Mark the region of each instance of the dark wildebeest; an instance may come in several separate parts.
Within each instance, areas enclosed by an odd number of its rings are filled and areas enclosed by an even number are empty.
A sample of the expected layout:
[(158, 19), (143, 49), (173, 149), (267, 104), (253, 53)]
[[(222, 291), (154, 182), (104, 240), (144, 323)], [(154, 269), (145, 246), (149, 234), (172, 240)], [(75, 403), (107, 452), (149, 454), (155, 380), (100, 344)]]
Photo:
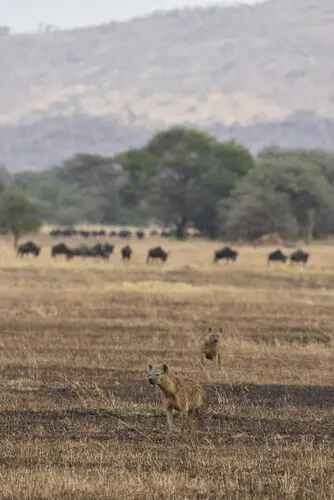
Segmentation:
[(121, 230), (118, 235), (121, 238), (131, 238), (132, 234), (132, 232), (128, 230)]
[(307, 264), (309, 257), (309, 253), (302, 251), (304, 250), (298, 249), (291, 254), (289, 258), (290, 258), (290, 263), (302, 263), (305, 265)]
[(61, 244), (54, 245), (51, 250), (51, 256), (54, 258), (59, 255), (64, 255), (66, 258), (68, 260), (74, 256), (73, 251), (63, 243), (59, 243)]
[(224, 260), (225, 258), (226, 262), (227, 262), (231, 260), (234, 262), (236, 261), (238, 255), (237, 251), (232, 249), (229, 247), (224, 247), (223, 249), (215, 251), (214, 256), (214, 262), (216, 262), (219, 260)]
[(166, 252), (159, 246), (151, 249), (148, 252), (146, 261), (147, 263), (151, 261), (153, 258), (153, 261), (157, 259), (158, 260), (159, 258), (162, 262), (166, 262), (169, 255), (169, 251), (168, 253)]
[(145, 234), (143, 231), (139, 230), (136, 232), (137, 239), (138, 238), (140, 240), (142, 240), (144, 238)]
[(86, 230), (80, 230), (79, 234), (84, 238), (89, 238), (91, 236), (91, 232)]
[(79, 257), (88, 257), (90, 253), (90, 248), (85, 245), (80, 245), (82, 246), (76, 247), (71, 249), (72, 255), (74, 257), (78, 256)]
[(284, 255), (280, 249), (276, 249), (278, 250), (272, 252), (268, 255), (267, 262), (268, 266), (271, 262), (278, 262), (285, 263), (287, 259), (287, 257), (285, 254)]
[(96, 237), (102, 237), (106, 236), (106, 234), (104, 230), (92, 230), (91, 232), (91, 236)]
[(121, 249), (122, 260), (130, 260), (133, 252), (130, 246), (128, 245)]
[(25, 255), (33, 254), (36, 257), (38, 257), (40, 253), (41, 248), (31, 241), (29, 241), (25, 243), (20, 245), (17, 249), (17, 255), (21, 257)]
[(82, 256), (89, 257), (100, 257), (105, 259), (109, 259), (110, 253), (104, 249), (106, 248), (100, 244), (96, 244), (96, 245), (90, 248), (85, 247)]
[(110, 256), (113, 253), (114, 249), (114, 245), (110, 245), (109, 243), (105, 243), (103, 246), (104, 251), (108, 253), (109, 253)]
[(66, 228), (62, 230), (61, 231), (61, 236), (66, 237), (76, 236), (78, 233), (78, 231), (76, 229), (72, 228), (68, 227), (70, 228)]
[(58, 229), (54, 229), (49, 232), (49, 235), (54, 238), (57, 237), (61, 236), (62, 232), (62, 231)]

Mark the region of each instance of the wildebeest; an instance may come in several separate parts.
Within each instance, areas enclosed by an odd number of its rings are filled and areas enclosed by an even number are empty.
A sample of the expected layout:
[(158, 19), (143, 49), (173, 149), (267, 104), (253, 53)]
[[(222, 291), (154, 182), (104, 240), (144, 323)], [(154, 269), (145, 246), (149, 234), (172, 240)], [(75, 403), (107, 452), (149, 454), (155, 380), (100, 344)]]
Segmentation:
[(133, 252), (130, 246), (128, 245), (121, 249), (122, 260), (130, 260)]
[(113, 253), (114, 249), (114, 245), (110, 245), (109, 243), (105, 243), (103, 246), (104, 251), (108, 253), (109, 253), (110, 256)]
[(107, 251), (107, 250), (105, 247), (105, 245), (97, 244), (91, 248), (88, 248), (87, 256), (90, 257), (100, 257), (105, 259), (109, 259), (110, 253), (112, 253), (113, 249), (113, 247), (111, 252)]
[(285, 263), (287, 259), (287, 257), (280, 249), (276, 249), (278, 250), (272, 252), (268, 255), (267, 262), (268, 266), (271, 262), (278, 262)]
[(64, 255), (66, 258), (68, 260), (74, 256), (73, 251), (62, 242), (56, 245), (52, 246), (51, 251), (51, 256), (54, 258), (59, 255)]
[(54, 229), (50, 231), (49, 234), (50, 236), (54, 238), (60, 236), (61, 236), (62, 231), (58, 229)]
[(59, 229), (53, 229), (50, 233), (51, 236), (54, 237), (58, 237), (62, 236), (63, 237), (68, 237), (75, 236), (79, 233), (78, 232), (75, 228), (69, 227), (68, 227), (64, 229), (57, 228)]
[(142, 240), (144, 238), (145, 234), (142, 230), (138, 230), (136, 233), (137, 238), (140, 240)]
[(102, 237), (106, 236), (106, 234), (105, 230), (92, 230), (91, 232), (91, 236), (96, 237)]
[(40, 253), (41, 248), (31, 241), (29, 241), (25, 243), (20, 245), (17, 249), (17, 255), (22, 257), (25, 255), (32, 254), (36, 257), (38, 257)]
[(86, 230), (80, 230), (79, 234), (84, 238), (89, 238), (91, 236), (91, 232)]
[(118, 235), (121, 238), (131, 238), (132, 234), (132, 232), (128, 230), (121, 230)]
[(224, 247), (223, 249), (215, 251), (214, 256), (214, 262), (216, 262), (219, 260), (224, 260), (224, 258), (227, 262), (231, 260), (234, 262), (236, 261), (238, 254), (238, 252), (229, 247)]
[(309, 253), (302, 251), (304, 250), (298, 249), (291, 254), (289, 258), (290, 258), (290, 263), (302, 263), (305, 265), (307, 264), (309, 257)]
[(168, 253), (166, 252), (159, 246), (151, 249), (148, 252), (146, 261), (147, 263), (151, 261), (152, 260), (156, 260), (160, 259), (162, 262), (166, 262), (167, 259), (169, 255), (169, 251)]
[(98, 257), (105, 258), (103, 259), (108, 259), (109, 257), (109, 252), (107, 252), (101, 244), (98, 244), (92, 247), (89, 247), (85, 245), (71, 249), (73, 256), (76, 256), (84, 258), (93, 257), (93, 258)]

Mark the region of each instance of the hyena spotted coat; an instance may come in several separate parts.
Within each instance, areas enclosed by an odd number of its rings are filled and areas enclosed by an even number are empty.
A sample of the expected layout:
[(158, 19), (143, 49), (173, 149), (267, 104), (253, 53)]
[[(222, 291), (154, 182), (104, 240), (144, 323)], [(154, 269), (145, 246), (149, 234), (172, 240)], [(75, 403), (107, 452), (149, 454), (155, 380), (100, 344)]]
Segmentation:
[(217, 333), (217, 331), (213, 331), (211, 327), (209, 327), (206, 333), (201, 349), (201, 360), (203, 365), (205, 360), (215, 361), (218, 367), (221, 368), (221, 344), (220, 342), (221, 338), (222, 331), (221, 327)]
[(173, 415), (173, 409), (181, 412), (183, 419), (182, 429), (187, 428), (191, 433), (194, 416), (201, 428), (204, 428), (204, 415), (206, 407), (206, 395), (204, 390), (201, 385), (193, 380), (179, 376), (170, 373), (168, 366), (164, 364), (153, 367), (150, 363), (148, 373), (149, 384), (158, 386), (161, 391), (162, 401), (166, 411), (167, 421), (167, 432), (169, 435), (172, 431)]

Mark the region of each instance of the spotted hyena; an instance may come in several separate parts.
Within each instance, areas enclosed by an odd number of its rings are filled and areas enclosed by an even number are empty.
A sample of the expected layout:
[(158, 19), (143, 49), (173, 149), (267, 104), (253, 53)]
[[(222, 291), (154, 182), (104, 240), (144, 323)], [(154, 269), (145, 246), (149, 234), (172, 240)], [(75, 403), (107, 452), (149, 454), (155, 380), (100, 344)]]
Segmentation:
[(213, 361), (215, 360), (218, 367), (221, 368), (221, 346), (220, 339), (222, 332), (221, 328), (217, 331), (213, 331), (211, 327), (209, 327), (206, 333), (201, 349), (201, 360), (204, 364), (205, 359)]
[(149, 384), (156, 385), (161, 389), (162, 400), (167, 416), (167, 433), (170, 434), (172, 430), (173, 416), (173, 409), (181, 412), (183, 419), (183, 429), (187, 428), (190, 433), (192, 430), (193, 417), (195, 417), (200, 427), (204, 428), (204, 416), (206, 405), (206, 395), (203, 388), (194, 380), (171, 374), (167, 365), (164, 364), (156, 366), (149, 365), (148, 376)]

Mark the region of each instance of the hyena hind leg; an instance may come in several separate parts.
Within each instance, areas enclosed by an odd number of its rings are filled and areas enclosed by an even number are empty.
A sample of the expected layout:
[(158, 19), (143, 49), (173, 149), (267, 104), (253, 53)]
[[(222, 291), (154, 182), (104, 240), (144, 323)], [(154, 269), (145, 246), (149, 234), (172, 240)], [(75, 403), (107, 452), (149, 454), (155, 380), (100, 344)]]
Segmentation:
[(205, 430), (205, 413), (203, 409), (196, 409), (195, 412), (195, 414), (197, 421), (198, 426), (201, 430)]

